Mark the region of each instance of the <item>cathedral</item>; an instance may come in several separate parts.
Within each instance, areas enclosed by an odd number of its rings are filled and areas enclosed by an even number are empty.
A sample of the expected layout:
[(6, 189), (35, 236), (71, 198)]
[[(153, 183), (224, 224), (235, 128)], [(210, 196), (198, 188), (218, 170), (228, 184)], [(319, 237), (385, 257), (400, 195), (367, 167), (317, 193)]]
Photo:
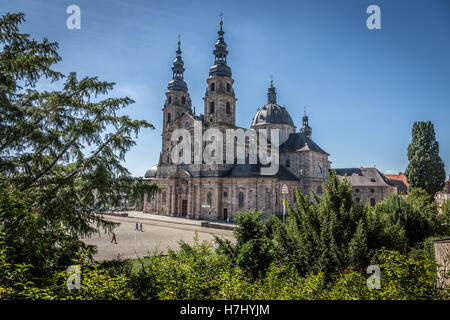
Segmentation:
[(231, 68), (227, 63), (228, 49), (224, 38), (223, 23), (221, 19), (216, 43), (213, 51), (214, 62), (209, 71), (209, 75), (206, 81), (206, 92), (204, 98), (204, 114), (197, 115), (193, 109), (187, 85), (184, 79), (184, 68), (179, 41), (172, 69), (172, 79), (168, 84), (163, 112), (162, 147), (158, 164), (150, 168), (144, 175), (147, 180), (160, 186), (164, 189), (152, 199), (145, 199), (143, 207), (144, 212), (169, 216), (185, 217), (193, 219), (233, 221), (238, 212), (254, 209), (261, 210), (264, 215), (283, 215), (283, 199), (282, 188), (287, 191), (286, 200), (294, 201), (296, 189), (305, 194), (311, 194), (313, 190), (318, 195), (322, 195), (322, 186), (330, 168), (329, 154), (317, 145), (311, 138), (312, 130), (308, 123), (308, 116), (303, 115), (301, 129), (297, 129), (287, 109), (277, 103), (276, 89), (271, 79), (267, 94), (267, 104), (259, 108), (252, 121), (250, 128), (255, 130), (264, 129), (279, 129), (279, 165), (277, 173), (270, 175), (261, 175), (262, 163), (204, 163), (174, 164), (171, 160), (171, 151), (174, 144), (171, 137), (174, 130), (181, 128), (193, 132), (194, 123), (200, 123), (204, 129), (214, 128), (224, 132), (228, 129), (244, 129), (236, 126), (237, 99), (234, 92)]

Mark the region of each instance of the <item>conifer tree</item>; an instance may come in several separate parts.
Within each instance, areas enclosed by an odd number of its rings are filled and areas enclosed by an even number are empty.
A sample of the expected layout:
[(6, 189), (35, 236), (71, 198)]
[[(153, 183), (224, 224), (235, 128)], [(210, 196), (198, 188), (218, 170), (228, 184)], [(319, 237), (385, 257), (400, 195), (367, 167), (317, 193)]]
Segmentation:
[(411, 143), (408, 147), (408, 156), (409, 164), (405, 172), (410, 189), (418, 188), (422, 188), (432, 195), (436, 192), (441, 190), (444, 186), (446, 176), (443, 162), (439, 155), (439, 144), (435, 136), (434, 127), (430, 120), (426, 122), (415, 122), (412, 129), (412, 139)]
[(349, 260), (351, 265), (360, 270), (363, 270), (368, 264), (370, 256), (369, 251), (367, 245), (367, 238), (365, 229), (366, 228), (362, 218), (358, 224), (355, 235), (352, 239), (349, 244)]
[[(108, 230), (117, 225), (94, 213), (106, 206), (114, 198), (116, 202), (124, 192), (124, 184), (133, 184), (129, 171), (121, 164), (127, 151), (135, 144), (133, 138), (143, 128), (154, 128), (151, 124), (142, 120), (134, 120), (125, 115), (119, 116), (117, 111), (134, 103), (129, 97), (100, 99), (114, 88), (114, 83), (101, 81), (96, 77), (77, 78), (76, 73), (65, 75), (53, 69), (54, 64), (62, 59), (57, 52), (58, 44), (47, 40), (38, 41), (19, 31), (19, 26), (24, 20), (24, 14), (5, 14), (0, 18), (0, 191), (2, 195), (0, 206), (0, 226), (4, 231), (4, 238), (9, 247), (8, 258), (18, 263), (30, 263), (43, 274), (48, 273), (48, 268), (69, 264), (74, 255), (84, 245), (79, 239), (97, 232), (99, 227)], [(35, 86), (43, 80), (50, 80), (57, 91), (38, 91)], [(133, 186), (133, 196), (136, 197), (137, 188), (145, 189), (149, 194), (158, 188), (145, 186), (138, 181)], [(18, 209), (14, 204), (14, 199), (21, 199), (23, 205)]]

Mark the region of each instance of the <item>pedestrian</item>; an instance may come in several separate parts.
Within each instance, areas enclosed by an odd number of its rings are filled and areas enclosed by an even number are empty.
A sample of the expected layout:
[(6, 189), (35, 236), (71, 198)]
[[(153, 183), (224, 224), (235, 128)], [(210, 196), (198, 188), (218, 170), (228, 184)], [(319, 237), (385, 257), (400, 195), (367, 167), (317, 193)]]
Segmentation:
[(113, 231), (112, 236), (111, 244), (114, 240), (115, 244), (117, 244), (116, 237), (115, 233)]
[(139, 230), (137, 221), (136, 223), (136, 231), (138, 231)]
[(141, 221), (140, 226), (140, 231), (143, 232), (143, 226)]

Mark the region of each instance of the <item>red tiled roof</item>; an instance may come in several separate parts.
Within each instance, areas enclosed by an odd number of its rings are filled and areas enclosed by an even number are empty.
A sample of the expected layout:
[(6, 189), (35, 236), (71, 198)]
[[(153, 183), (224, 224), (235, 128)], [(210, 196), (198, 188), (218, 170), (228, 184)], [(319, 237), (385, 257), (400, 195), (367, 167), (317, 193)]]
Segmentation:
[(390, 180), (394, 180), (401, 181), (408, 187), (407, 178), (403, 173), (398, 173), (400, 174), (384, 174), (385, 177)]

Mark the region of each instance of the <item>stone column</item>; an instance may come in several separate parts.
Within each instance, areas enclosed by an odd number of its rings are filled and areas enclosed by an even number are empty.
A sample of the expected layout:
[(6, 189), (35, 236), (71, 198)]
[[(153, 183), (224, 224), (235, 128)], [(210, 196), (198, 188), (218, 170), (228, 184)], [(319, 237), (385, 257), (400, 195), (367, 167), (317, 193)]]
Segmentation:
[(159, 205), (161, 194), (163, 192), (157, 192), (154, 198), (154, 202), (153, 211), (154, 211), (153, 213), (159, 214)]
[(220, 220), (222, 216), (222, 196), (221, 198), (222, 192), (222, 186), (217, 179), (216, 186), (216, 193), (217, 191), (216, 200), (217, 216), (217, 220)]
[(187, 216), (188, 218), (192, 218), (192, 213), (193, 211), (191, 207), (192, 205), (192, 195), (193, 191), (192, 182), (190, 179), (188, 182), (188, 197), (187, 212)]
[(196, 194), (197, 200), (197, 210), (196, 214), (199, 219), (203, 218), (202, 217), (201, 197), (201, 181), (199, 178), (197, 189), (197, 196)]
[(169, 213), (170, 216), (174, 216), (176, 212), (176, 198), (175, 194), (176, 190), (174, 189), (176, 188), (173, 184), (171, 187), (171, 211)]

